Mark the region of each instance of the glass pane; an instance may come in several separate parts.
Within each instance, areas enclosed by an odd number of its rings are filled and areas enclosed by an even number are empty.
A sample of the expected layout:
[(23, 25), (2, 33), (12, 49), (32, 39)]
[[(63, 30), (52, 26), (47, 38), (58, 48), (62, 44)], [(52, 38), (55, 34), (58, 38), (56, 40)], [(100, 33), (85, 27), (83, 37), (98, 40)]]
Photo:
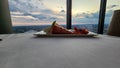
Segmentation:
[(114, 10), (116, 10), (120, 9), (120, 0), (107, 0), (106, 13), (105, 18), (105, 22), (104, 33), (106, 33), (111, 20)]
[(47, 0), (9, 0), (10, 11), (11, 13), (13, 28), (15, 32), (25, 32), (30, 30), (34, 30), (38, 31), (42, 29), (46, 26), (48, 26), (52, 24), (52, 22), (56, 20), (58, 24), (63, 24), (63, 25), (67, 23), (65, 23), (66, 21), (66, 0), (49, 0), (51, 1)]
[(72, 20), (72, 24), (73, 24), (72, 28), (76, 27), (75, 26), (79, 28), (85, 28), (91, 31), (96, 32), (97, 32), (98, 21), (99, 17), (99, 12), (100, 4), (100, 0), (73, 0), (72, 3), (72, 18), (73, 16)]

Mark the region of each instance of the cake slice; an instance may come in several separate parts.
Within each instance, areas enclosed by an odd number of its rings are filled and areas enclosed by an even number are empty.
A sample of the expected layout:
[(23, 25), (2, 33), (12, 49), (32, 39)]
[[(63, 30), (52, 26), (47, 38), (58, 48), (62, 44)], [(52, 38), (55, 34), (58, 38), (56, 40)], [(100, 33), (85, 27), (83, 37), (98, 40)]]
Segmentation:
[(49, 34), (72, 34), (73, 32), (68, 30), (68, 29), (65, 28), (57, 24), (55, 20), (52, 24), (52, 25), (48, 33)]

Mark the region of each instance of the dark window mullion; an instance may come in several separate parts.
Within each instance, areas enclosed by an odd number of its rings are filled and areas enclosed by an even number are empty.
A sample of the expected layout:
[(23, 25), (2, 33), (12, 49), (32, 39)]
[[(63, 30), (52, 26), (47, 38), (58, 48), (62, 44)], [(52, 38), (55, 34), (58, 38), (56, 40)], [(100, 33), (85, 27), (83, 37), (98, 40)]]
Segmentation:
[(107, 0), (101, 0), (100, 9), (99, 16), (98, 29), (98, 34), (103, 34), (104, 26), (104, 21), (105, 17), (106, 7)]
[(67, 20), (67, 24), (66, 22), (67, 26), (67, 29), (71, 29), (72, 16), (72, 0), (67, 0), (67, 14), (66, 16)]

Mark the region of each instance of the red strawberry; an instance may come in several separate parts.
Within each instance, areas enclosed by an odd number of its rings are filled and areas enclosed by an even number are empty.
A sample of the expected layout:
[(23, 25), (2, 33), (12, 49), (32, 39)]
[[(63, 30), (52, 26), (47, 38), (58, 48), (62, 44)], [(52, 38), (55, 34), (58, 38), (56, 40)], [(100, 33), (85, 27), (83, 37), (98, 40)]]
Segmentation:
[(88, 34), (88, 30), (83, 28), (79, 28), (79, 29), (76, 27), (74, 27), (74, 32), (72, 33), (77, 34)]
[(83, 34), (88, 34), (90, 32), (86, 29), (82, 28), (78, 30)]
[(74, 27), (73, 35), (74, 34), (81, 34), (81, 33), (77, 27)]

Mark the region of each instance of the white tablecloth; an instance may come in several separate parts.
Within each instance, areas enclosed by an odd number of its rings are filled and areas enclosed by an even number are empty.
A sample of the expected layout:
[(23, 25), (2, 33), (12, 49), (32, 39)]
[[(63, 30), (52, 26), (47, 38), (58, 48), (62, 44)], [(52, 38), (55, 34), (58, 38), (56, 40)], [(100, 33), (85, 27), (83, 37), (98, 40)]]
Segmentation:
[(4, 40), (0, 41), (0, 68), (120, 68), (120, 37), (116, 37), (104, 35), (100, 35), (94, 38), (90, 37), (88, 38), (80, 37), (76, 38), (72, 37), (66, 38), (60, 37), (62, 38), (53, 37), (37, 38), (32, 35), (33, 34), (12, 34), (8, 35), (0, 35), (0, 39), (1, 38)]

